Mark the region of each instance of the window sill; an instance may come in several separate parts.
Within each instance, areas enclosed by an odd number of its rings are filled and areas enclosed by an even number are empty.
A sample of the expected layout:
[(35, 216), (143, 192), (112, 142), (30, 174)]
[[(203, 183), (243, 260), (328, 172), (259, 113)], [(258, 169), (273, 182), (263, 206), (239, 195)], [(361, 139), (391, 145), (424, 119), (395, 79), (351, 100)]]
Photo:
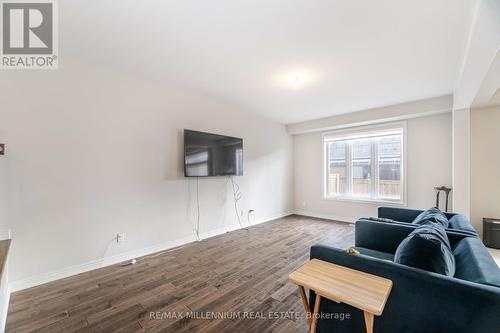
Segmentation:
[(378, 199), (360, 198), (345, 197), (329, 196), (323, 196), (323, 200), (334, 201), (344, 202), (357, 203), (369, 204), (378, 205), (399, 206), (405, 207), (407, 206), (406, 202), (402, 201), (398, 201), (382, 200)]

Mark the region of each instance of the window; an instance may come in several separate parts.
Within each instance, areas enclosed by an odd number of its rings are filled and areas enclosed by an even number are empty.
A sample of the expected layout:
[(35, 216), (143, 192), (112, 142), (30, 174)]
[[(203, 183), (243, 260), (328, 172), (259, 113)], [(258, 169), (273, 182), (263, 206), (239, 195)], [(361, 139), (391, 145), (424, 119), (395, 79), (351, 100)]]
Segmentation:
[(364, 128), (354, 131), (338, 131), (324, 135), (325, 167), (325, 198), (378, 201), (400, 203), (404, 203), (404, 124), (399, 123), (392, 126), (376, 126)]

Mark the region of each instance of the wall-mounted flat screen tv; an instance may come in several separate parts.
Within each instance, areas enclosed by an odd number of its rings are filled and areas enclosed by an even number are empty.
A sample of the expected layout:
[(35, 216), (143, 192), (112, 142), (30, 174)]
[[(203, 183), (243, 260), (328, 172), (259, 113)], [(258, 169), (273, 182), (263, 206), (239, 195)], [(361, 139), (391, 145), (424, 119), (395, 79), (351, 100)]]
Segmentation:
[(227, 176), (243, 176), (243, 140), (240, 138), (208, 133), (184, 129), (184, 169), (185, 177), (204, 177)]

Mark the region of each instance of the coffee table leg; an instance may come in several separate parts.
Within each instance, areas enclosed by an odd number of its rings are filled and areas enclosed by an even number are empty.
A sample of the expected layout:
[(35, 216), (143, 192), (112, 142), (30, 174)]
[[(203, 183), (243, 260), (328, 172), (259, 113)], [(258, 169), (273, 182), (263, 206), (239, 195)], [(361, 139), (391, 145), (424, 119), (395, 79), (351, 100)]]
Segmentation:
[(304, 287), (303, 286), (299, 286), (299, 289), (301, 297), (305, 311), (306, 315), (307, 320), (308, 318), (309, 325), (311, 325), (310, 309)]
[(364, 311), (364, 317), (366, 328), (366, 332), (369, 333), (373, 333), (373, 327), (374, 319), (374, 315), (366, 311)]
[(321, 299), (321, 297), (320, 295), (316, 293), (316, 296), (312, 318), (310, 330), (311, 333), (315, 333), (316, 332), (317, 320), (318, 320), (317, 315), (319, 311), (319, 307)]

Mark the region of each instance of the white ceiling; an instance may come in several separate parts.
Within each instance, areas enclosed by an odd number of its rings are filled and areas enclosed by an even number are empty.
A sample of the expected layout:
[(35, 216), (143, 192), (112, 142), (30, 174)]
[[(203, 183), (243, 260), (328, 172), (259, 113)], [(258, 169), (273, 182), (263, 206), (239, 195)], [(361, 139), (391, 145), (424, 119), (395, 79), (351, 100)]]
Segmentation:
[(500, 49), (496, 55), (481, 85), (473, 102), (472, 107), (486, 107), (500, 105)]
[[(60, 15), (60, 53), (105, 66), (110, 66), (155, 80), (163, 84), (222, 99), (253, 112), (257, 112), (283, 123), (290, 123), (451, 93), (463, 51), (466, 13), (470, 6), (470, 0), (200, 0), (155, 1), (151, 0), (102, 0), (68, 1), (59, 1)], [(300, 81), (304, 81), (298, 90), (282, 82), (283, 77), (301, 70)]]

